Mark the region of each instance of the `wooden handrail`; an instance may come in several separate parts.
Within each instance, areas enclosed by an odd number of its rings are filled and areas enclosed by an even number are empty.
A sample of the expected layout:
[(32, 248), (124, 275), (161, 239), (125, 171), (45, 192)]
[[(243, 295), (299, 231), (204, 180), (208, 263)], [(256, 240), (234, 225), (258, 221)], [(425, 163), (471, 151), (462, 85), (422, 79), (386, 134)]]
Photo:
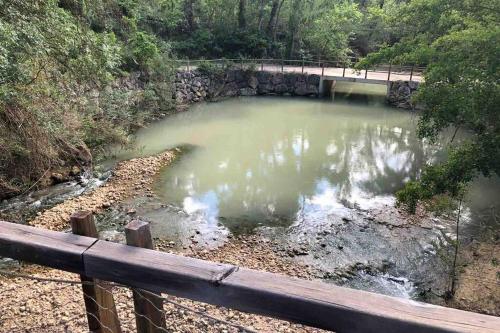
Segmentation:
[(235, 309), (282, 319), (338, 332), (498, 332), (500, 318), (438, 306), (341, 287), (317, 281), (309, 281), (248, 269), (151, 250), (83, 237), (0, 221), (0, 255), (73, 272), (83, 273), (87, 276), (154, 291), (167, 293), (177, 296)]

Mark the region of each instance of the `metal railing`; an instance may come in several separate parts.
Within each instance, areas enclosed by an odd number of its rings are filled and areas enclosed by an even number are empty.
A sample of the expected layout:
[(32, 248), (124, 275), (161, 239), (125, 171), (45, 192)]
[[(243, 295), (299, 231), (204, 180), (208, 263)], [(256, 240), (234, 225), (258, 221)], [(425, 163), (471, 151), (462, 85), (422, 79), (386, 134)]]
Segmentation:
[(355, 69), (355, 65), (360, 59), (352, 57), (346, 60), (304, 59), (282, 59), (264, 58), (260, 59), (254, 58), (244, 58), (194, 59), (184, 59), (174, 60), (182, 70), (191, 71), (196, 69), (202, 64), (209, 64), (221, 68), (236, 68), (246, 70), (265, 71), (287, 73), (303, 73), (321, 75), (322, 77), (327, 76), (379, 81), (404, 80), (420, 82), (424, 71), (426, 67), (415, 65), (407, 65), (381, 64), (376, 66), (359, 69)]

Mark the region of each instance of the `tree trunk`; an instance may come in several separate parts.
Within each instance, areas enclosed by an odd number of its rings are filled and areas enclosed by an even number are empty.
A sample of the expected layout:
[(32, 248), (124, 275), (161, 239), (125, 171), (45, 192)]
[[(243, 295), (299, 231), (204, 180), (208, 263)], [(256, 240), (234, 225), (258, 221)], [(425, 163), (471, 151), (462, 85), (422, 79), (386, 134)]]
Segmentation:
[(246, 0), (240, 0), (239, 3), (238, 21), (239, 27), (242, 30), (246, 29), (246, 20), (245, 16), (246, 10)]
[(264, 0), (260, 0), (259, 3), (258, 21), (258, 31), (261, 32), (262, 30), (263, 21), (264, 15), (264, 5), (265, 1)]
[(301, 23), (301, 14), (303, 10), (303, 4), (302, 0), (295, 0), (293, 1), (289, 19), (289, 27), (290, 39), (288, 45), (288, 56), (292, 59), (295, 53), (295, 49), (298, 43), (297, 43), (299, 35)]
[(194, 14), (194, 5), (196, 1), (197, 0), (185, 0), (184, 2), (184, 6), (183, 11), (184, 9), (184, 15), (187, 29), (190, 33), (196, 29), (196, 24)]
[(281, 0), (273, 0), (271, 10), (270, 16), (267, 27), (266, 31), (269, 36), (271, 36), (273, 31), (273, 27), (274, 27), (276, 15), (277, 14), (280, 1)]
[(285, 0), (281, 0), (281, 2), (278, 8), (276, 15), (275, 21), (273, 26), (272, 37), (273, 43), (276, 39), (277, 27), (277, 23), (278, 23), (281, 10), (283, 4)]

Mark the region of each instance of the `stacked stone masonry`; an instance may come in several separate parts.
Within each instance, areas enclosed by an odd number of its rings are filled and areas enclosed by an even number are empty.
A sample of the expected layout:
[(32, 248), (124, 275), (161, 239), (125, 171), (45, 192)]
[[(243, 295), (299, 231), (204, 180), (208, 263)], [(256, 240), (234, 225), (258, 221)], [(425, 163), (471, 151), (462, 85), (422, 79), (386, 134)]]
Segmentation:
[(211, 75), (198, 72), (200, 71), (182, 72), (176, 73), (175, 88), (175, 98), (178, 103), (185, 104), (206, 100), (211, 100), (223, 97), (264, 95), (305, 96), (317, 97), (319, 93), (320, 75), (314, 75), (291, 73), (273, 73), (260, 71), (256, 72), (236, 69), (227, 71), (223, 74), (217, 75)]

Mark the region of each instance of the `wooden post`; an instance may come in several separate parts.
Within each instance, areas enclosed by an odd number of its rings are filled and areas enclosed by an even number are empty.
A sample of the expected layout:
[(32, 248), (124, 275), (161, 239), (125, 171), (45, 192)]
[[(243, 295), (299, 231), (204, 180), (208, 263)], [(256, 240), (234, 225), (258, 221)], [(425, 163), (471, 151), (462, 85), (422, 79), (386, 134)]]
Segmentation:
[(391, 71), (392, 67), (392, 63), (390, 63), (389, 66), (388, 76), (387, 81), (390, 81)]
[(365, 77), (363, 78), (367, 79), (368, 68), (365, 68)]
[[(80, 275), (80, 278), (83, 283), (82, 287), (88, 322), (90, 332), (103, 333), (117, 333), (121, 333), (121, 329), (112, 293), (106, 285), (98, 280), (90, 278), (84, 275)], [(87, 211), (79, 211), (70, 216), (70, 221), (73, 234), (97, 238), (98, 234), (93, 218), (92, 213)]]
[(304, 72), (304, 60), (302, 57), (302, 75)]
[(324, 74), (324, 63), (321, 63), (322, 73), (321, 75), (323, 78)]
[[(136, 316), (137, 333), (154, 333), (158, 331), (166, 331), (166, 325), (163, 311), (163, 301), (160, 296), (156, 297), (151, 292), (145, 293), (138, 290), (133, 290), (134, 305)], [(126, 225), (125, 230), (127, 245), (150, 249), (154, 249), (151, 235), (149, 223), (137, 220), (134, 220)]]
[(410, 74), (410, 78), (409, 80), (411, 83), (412, 79), (414, 70), (414, 65), (412, 65)]
[(282, 57), (281, 62), (281, 71), (283, 74), (284, 70), (284, 60)]
[(345, 77), (346, 65), (344, 61), (343, 68), (343, 72), (342, 77)]
[(264, 66), (263, 68), (264, 64), (264, 61), (265, 60), (261, 59), (261, 70), (262, 72), (264, 70)]

